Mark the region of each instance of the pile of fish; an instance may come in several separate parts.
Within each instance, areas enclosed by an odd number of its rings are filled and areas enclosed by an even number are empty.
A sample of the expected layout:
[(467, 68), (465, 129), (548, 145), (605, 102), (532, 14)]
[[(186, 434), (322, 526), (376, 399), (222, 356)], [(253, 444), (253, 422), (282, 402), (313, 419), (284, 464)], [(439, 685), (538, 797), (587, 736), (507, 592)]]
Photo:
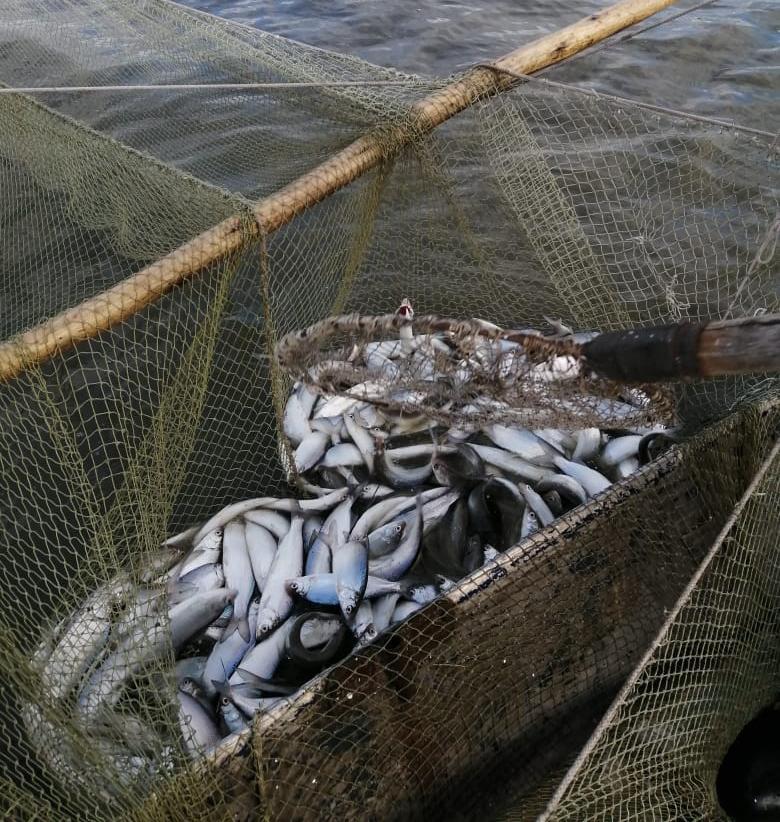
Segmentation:
[[(44, 639), (32, 658), (47, 696), (66, 703), (77, 725), (86, 728), (126, 780), (150, 776), (182, 750), (195, 759), (203, 755), (322, 670), (407, 617), (500, 553), (640, 468), (674, 437), (660, 429), (531, 430), (492, 423), (477, 430), (444, 429), (423, 417), (391, 412), (352, 397), (322, 397), (297, 383), (288, 398), (283, 423), (305, 499), (263, 497), (230, 504), (205, 521), (169, 539), (138, 573), (123, 572), (87, 597), (78, 611)], [(156, 688), (173, 648), (181, 739), (167, 739), (145, 722), (136, 708), (147, 701), (147, 689)], [(44, 748), (49, 764), (62, 772), (67, 743), (51, 739), (52, 727), (38, 710), (26, 709), (27, 728)]]

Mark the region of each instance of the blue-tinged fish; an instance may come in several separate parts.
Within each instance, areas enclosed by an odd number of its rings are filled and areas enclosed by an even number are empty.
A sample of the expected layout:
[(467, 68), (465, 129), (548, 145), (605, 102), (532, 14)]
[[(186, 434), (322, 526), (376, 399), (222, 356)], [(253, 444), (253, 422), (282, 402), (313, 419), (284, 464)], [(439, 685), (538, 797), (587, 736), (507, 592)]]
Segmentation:
[(336, 578), (338, 599), (340, 607), (347, 621), (351, 619), (358, 608), (365, 592), (368, 575), (368, 553), (366, 543), (358, 540), (351, 540), (344, 544), (334, 551), (332, 560), (333, 572)]
[(202, 685), (207, 696), (212, 697), (216, 694), (218, 685), (229, 678), (237, 668), (248, 651), (254, 648), (258, 614), (260, 607), (260, 600), (256, 597), (250, 605), (247, 618), (249, 630), (249, 639), (245, 640), (239, 631), (226, 632), (224, 637), (214, 645), (207, 660), (202, 680)]
[(287, 579), (302, 575), (304, 561), (302, 528), (303, 524), (303, 516), (294, 516), (288, 533), (281, 541), (267, 576), (261, 598), (257, 629), (257, 639), (264, 638), (289, 616), (293, 606), (293, 599), (285, 584)]

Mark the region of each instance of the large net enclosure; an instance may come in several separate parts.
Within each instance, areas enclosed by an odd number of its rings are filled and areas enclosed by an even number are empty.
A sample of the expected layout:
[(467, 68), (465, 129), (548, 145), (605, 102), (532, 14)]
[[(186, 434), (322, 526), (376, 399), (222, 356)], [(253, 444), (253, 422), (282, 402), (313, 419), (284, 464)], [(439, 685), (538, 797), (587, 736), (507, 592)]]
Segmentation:
[[(0, 807), (9, 819), (287, 819), (725, 820), (716, 784), (721, 762), (744, 725), (780, 693), (780, 391), (771, 372), (662, 383), (591, 385), (568, 350), (600, 332), (778, 314), (778, 142), (769, 130), (660, 108), (651, 99), (613, 97), (564, 82), (589, 71), (585, 58), (535, 77), (543, 48), (440, 79), (422, 78), (255, 30), (161, 0), (0, 0), (0, 787)], [(382, 334), (358, 346), (341, 339), (319, 363), (276, 356), (280, 339), (334, 315), (396, 315)], [(423, 379), (446, 360), (450, 374), (431, 401), (400, 380), (394, 409), (374, 402), (376, 386), (414, 364)], [(364, 391), (353, 396), (319, 376), (347, 363)], [(429, 317), (475, 321), (485, 334), (452, 334)], [(577, 49), (571, 36), (546, 42), (547, 64)], [(523, 350), (489, 329), (513, 329), (538, 346)], [(752, 804), (769, 801), (754, 784)]]

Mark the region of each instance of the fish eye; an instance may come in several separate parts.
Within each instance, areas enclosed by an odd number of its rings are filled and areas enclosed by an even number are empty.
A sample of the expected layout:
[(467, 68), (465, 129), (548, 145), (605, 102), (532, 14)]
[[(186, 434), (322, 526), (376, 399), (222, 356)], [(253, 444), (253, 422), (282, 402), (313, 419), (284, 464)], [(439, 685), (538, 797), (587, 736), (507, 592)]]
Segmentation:
[(223, 697), (221, 700), (221, 704), (224, 706), (225, 706), (229, 705), (230, 701), (227, 697)]
[(351, 614), (353, 610), (353, 606), (352, 605), (348, 605), (345, 607), (345, 611), (347, 615)]

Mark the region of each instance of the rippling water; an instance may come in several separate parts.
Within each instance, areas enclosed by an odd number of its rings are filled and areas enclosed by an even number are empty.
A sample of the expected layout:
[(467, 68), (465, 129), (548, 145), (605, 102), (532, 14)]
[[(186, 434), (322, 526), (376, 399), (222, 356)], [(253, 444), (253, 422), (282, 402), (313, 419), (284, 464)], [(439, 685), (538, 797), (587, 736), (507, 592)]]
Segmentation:
[[(651, 103), (682, 108), (695, 114), (731, 118), (738, 123), (773, 132), (780, 128), (780, 107), (777, 102), (780, 85), (780, 4), (775, 0), (721, 0), (624, 41), (582, 56), (548, 72), (548, 76), (607, 92), (632, 96)], [(291, 0), (259, 3), (254, 0), (187, 0), (190, 6), (309, 44), (362, 57), (367, 61), (427, 76), (445, 76), (477, 62), (492, 59), (605, 6), (600, 0), (533, 0), (523, 3), (507, 0), (468, 3), (445, 0)], [(633, 29), (646, 28), (699, 4), (688, 1), (676, 4)]]

